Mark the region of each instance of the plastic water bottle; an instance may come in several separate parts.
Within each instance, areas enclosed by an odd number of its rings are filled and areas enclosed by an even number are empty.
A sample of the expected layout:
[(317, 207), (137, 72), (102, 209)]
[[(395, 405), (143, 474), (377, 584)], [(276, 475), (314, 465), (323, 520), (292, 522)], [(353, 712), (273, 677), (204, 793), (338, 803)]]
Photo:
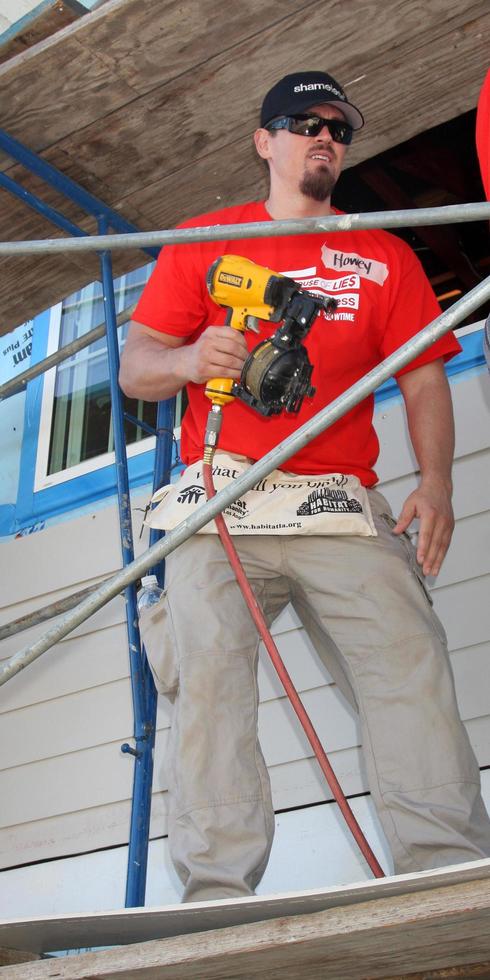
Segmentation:
[(151, 575), (143, 576), (141, 582), (142, 587), (138, 595), (137, 604), (138, 612), (155, 604), (159, 601), (163, 594), (163, 590), (159, 585), (156, 575)]

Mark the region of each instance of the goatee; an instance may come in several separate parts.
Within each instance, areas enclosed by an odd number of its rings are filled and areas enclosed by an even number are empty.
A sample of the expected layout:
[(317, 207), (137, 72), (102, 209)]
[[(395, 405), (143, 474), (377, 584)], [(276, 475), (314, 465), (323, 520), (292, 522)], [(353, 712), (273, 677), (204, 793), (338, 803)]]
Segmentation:
[(336, 184), (336, 180), (327, 169), (322, 170), (316, 170), (315, 172), (305, 171), (300, 184), (300, 190), (303, 195), (319, 202), (323, 202), (330, 197)]

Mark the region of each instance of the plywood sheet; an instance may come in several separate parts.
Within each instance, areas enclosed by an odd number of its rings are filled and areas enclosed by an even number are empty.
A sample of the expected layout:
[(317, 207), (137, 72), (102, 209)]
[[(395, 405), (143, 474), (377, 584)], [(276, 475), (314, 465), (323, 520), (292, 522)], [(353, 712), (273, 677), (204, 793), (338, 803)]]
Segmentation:
[[(436, 0), (431, 4), (395, 2), (387, 6), (380, 0), (329, 4), (328, 15), (322, 0), (246, 2), (223, 9), (209, 1), (111, 0), (93, 12), (0, 66), (2, 105), (0, 125), (94, 192), (143, 229), (170, 227), (191, 214), (263, 194), (263, 172), (254, 159), (250, 141), (264, 92), (283, 73), (306, 66), (328, 68), (344, 82), (350, 96), (362, 104), (368, 124), (351, 149), (352, 164), (475, 106), (485, 69), (490, 38), (490, 14), (485, 0)], [(95, 277), (93, 257), (1, 260), (1, 330), (5, 332)], [(33, 214), (23, 221), (11, 201), (2, 207), (0, 241), (18, 238), (21, 224), (28, 239), (52, 235), (45, 222)], [(116, 272), (122, 272), (146, 261), (140, 252), (117, 256)], [(12, 162), (3, 157), (0, 166), (12, 171)]]

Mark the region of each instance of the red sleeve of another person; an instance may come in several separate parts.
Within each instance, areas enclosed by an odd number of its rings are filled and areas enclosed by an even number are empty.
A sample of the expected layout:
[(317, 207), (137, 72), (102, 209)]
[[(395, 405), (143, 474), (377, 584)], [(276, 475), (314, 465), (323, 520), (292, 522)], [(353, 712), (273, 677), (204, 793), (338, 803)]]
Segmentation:
[(482, 179), (487, 200), (490, 200), (490, 69), (487, 73), (480, 95), (478, 103), (476, 125), (476, 143)]

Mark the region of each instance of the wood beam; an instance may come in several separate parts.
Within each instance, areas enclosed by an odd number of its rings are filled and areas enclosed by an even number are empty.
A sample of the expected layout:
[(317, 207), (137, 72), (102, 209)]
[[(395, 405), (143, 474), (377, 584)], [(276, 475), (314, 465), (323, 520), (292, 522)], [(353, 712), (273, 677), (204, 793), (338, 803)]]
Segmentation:
[(380, 899), (345, 907), (171, 938), (109, 950), (3, 968), (0, 980), (95, 980), (188, 980), (252, 980), (266, 976), (270, 980), (337, 980), (370, 980), (408, 976), (412, 973), (481, 966), (490, 960), (490, 881), (484, 880), (432, 889), (420, 893)]

